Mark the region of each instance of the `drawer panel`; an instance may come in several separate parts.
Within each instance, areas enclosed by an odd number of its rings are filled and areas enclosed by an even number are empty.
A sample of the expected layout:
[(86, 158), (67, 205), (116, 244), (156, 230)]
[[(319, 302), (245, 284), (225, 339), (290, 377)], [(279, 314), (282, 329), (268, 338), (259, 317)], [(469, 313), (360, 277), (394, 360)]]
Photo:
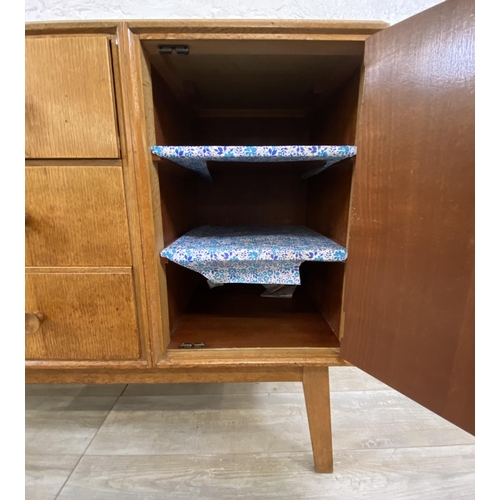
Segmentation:
[(25, 85), (26, 97), (26, 135), (25, 146), (27, 158), (119, 158), (119, 147), (109, 41), (108, 37), (104, 36), (54, 36), (30, 37), (26, 38), (25, 53), (26, 75)]
[(26, 210), (27, 216), (25, 236), (26, 248), (25, 260), (27, 266), (131, 266), (131, 257), (122, 172), (121, 167), (71, 167), (26, 167)]
[(27, 324), (26, 345), (26, 358), (40, 360), (112, 360), (139, 359), (140, 353), (131, 269), (121, 273), (32, 273), (26, 274), (26, 302), (25, 307)]

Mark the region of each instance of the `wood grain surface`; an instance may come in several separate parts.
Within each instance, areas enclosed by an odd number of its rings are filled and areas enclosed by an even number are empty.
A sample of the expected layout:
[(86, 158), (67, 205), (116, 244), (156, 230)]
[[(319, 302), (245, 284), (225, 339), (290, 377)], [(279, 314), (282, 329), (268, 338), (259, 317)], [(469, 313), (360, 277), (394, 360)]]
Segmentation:
[(203, 283), (187, 308), (178, 327), (173, 336), (168, 348), (173, 349), (179, 348), (182, 342), (204, 342), (206, 348), (284, 347), (338, 347), (339, 343), (329, 326), (313, 303), (301, 289), (296, 290), (292, 299), (276, 299), (259, 297), (265, 288), (258, 285), (245, 285), (231, 284), (209, 290), (207, 284)]
[(474, 8), (472, 0), (450, 0), (371, 37), (366, 44), (365, 65), (365, 87), (358, 131), (358, 153), (355, 167), (345, 295), (345, 332), (341, 352), (347, 360), (470, 432), (474, 431)]
[(101, 273), (69, 274), (54, 273), (26, 275), (26, 312), (42, 311), (45, 318), (38, 331), (26, 337), (26, 358), (41, 360), (102, 360), (137, 359), (140, 354), (131, 272), (127, 274), (105, 274)]
[(26, 158), (116, 158), (120, 157), (116, 120), (115, 103), (108, 38), (104, 35), (67, 37), (61, 36), (27, 37), (25, 50), (26, 60)]
[(26, 211), (29, 215), (25, 230), (26, 266), (131, 266), (130, 244), (122, 172), (121, 167), (90, 167), (46, 166), (46, 167), (26, 167)]
[(328, 367), (305, 367), (303, 374), (303, 386), (314, 459), (315, 467), (316, 472), (327, 473), (333, 472), (332, 434), (331, 424), (330, 397)]
[(229, 34), (233, 33), (240, 34), (269, 34), (273, 35), (290, 34), (318, 35), (322, 34), (335, 35), (363, 34), (370, 35), (388, 26), (386, 22), (376, 21), (324, 20), (223, 20), (193, 20), (132, 20), (126, 23), (133, 33), (198, 33)]

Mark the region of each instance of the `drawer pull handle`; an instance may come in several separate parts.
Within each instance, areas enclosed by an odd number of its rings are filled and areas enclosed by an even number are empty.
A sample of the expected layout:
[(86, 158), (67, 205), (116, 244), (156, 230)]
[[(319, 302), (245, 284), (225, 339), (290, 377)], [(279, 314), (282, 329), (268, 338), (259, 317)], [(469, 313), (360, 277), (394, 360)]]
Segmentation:
[(40, 311), (37, 311), (33, 313), (25, 313), (25, 334), (30, 335), (36, 333), (39, 329), (42, 323), (45, 319), (44, 313)]
[(25, 225), (27, 225), (31, 218), (30, 214), (27, 212), (25, 212)]

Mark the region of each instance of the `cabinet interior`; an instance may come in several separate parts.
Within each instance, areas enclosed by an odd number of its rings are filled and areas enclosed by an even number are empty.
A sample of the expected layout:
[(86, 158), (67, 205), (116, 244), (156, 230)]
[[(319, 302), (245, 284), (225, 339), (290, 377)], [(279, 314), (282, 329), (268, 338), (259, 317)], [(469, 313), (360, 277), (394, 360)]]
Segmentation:
[[(149, 113), (151, 145), (286, 145), (299, 144), (354, 145), (363, 53), (363, 42), (228, 40), (184, 40), (180, 43), (165, 39), (143, 41), (142, 46), (149, 85), (145, 85), (146, 98), (151, 102)], [(300, 180), (301, 172), (312, 167), (311, 163), (209, 163), (213, 183), (171, 162), (155, 158), (154, 162), (160, 193), (162, 245), (166, 246), (198, 225), (281, 224), (304, 225), (346, 246), (352, 176), (355, 159), (345, 160), (306, 180)], [(226, 285), (210, 290), (201, 275), (171, 262), (162, 261), (162, 270), (165, 274), (168, 306), (168, 331), (164, 332), (164, 343), (167, 349), (178, 349), (183, 342), (204, 342), (207, 348), (278, 347), (338, 347), (341, 336), (341, 311), (345, 263), (314, 262), (301, 264), (301, 283), (292, 299), (261, 298), (262, 285)], [(161, 54), (159, 46), (180, 45), (189, 47), (189, 54)]]

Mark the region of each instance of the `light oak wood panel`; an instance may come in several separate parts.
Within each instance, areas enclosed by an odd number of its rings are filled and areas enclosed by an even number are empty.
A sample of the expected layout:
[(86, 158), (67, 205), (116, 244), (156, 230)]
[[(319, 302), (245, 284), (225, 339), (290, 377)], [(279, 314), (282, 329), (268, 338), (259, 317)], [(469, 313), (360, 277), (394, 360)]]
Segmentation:
[(64, 34), (64, 35), (71, 34), (107, 34), (111, 35), (116, 33), (117, 26), (123, 23), (117, 21), (109, 20), (97, 20), (95, 21), (53, 21), (31, 22), (25, 24), (25, 31), (26, 35), (34, 36)]
[(372, 34), (388, 26), (386, 22), (378, 21), (327, 20), (207, 20), (179, 20), (134, 20), (126, 23), (133, 33), (159, 33), (164, 32), (179, 33), (221, 33), (256, 34), (260, 33), (279, 34), (308, 34), (312, 35), (325, 34)]
[(26, 212), (28, 216), (25, 229), (26, 241), (26, 266), (131, 266), (130, 243), (125, 202), (122, 169), (118, 167), (26, 167)]
[(143, 258), (144, 285), (144, 298), (147, 306), (152, 358), (154, 363), (160, 359), (170, 339), (169, 317), (165, 270), (160, 261), (159, 252), (164, 246), (160, 195), (159, 190), (158, 172), (151, 158), (150, 147), (155, 142), (154, 111), (152, 97), (151, 78), (149, 64), (142, 52), (138, 36), (134, 36), (124, 25), (120, 25), (118, 32), (120, 66), (124, 102), (128, 104), (125, 108), (125, 133), (128, 159), (136, 165), (140, 165), (145, 168), (135, 168), (136, 198), (139, 211), (141, 245)]
[(31, 313), (37, 311), (43, 312), (45, 319), (36, 333), (26, 336), (26, 358), (41, 360), (102, 360), (137, 359), (140, 355), (132, 280), (132, 274), (66, 274), (26, 274), (26, 312)]
[[(80, 359), (72, 360), (56, 360), (52, 359), (49, 364), (43, 359), (29, 359), (25, 361), (25, 368), (28, 370), (38, 370), (38, 369), (54, 371), (74, 370), (78, 373), (87, 370), (103, 370), (103, 365), (102, 360), (96, 360)], [(144, 359), (127, 359), (123, 360), (106, 360), (105, 367), (106, 370), (114, 370), (120, 374), (123, 370), (136, 369), (140, 371), (148, 366), (148, 361)]]
[(120, 156), (116, 122), (115, 104), (108, 37), (104, 36), (62, 36), (30, 37), (26, 38), (26, 138), (25, 145), (27, 158), (116, 158)]
[[(262, 382), (258, 383), (241, 383), (219, 384), (215, 383), (199, 384), (192, 383), (176, 384), (129, 384), (123, 393), (123, 397), (132, 396), (158, 396), (181, 395), (194, 395), (209, 394), (222, 396), (228, 394), (258, 394), (281, 393), (303, 393), (303, 385), (298, 382)], [(330, 392), (365, 391), (387, 390), (388, 387), (355, 367), (329, 367)], [(114, 385), (80, 385), (75, 388), (71, 385), (59, 385), (42, 384), (38, 385), (26, 385), (26, 393), (36, 395), (98, 395), (107, 388), (118, 387)]]
[(25, 159), (25, 167), (33, 167), (37, 166), (44, 167), (61, 167), (59, 166), (68, 167), (122, 167), (123, 163), (121, 159), (63, 159)]
[[(146, 298), (146, 290), (144, 276), (143, 253), (141, 234), (142, 228), (139, 216), (138, 195), (136, 180), (136, 166), (132, 158), (127, 130), (131, 125), (128, 119), (127, 111), (130, 106), (130, 102), (125, 96), (124, 87), (128, 84), (129, 74), (121, 59), (122, 47), (122, 30), (118, 31), (116, 39), (111, 45), (112, 62), (116, 93), (118, 125), (120, 136), (123, 175), (130, 239), (136, 307), (141, 343), (141, 351), (146, 362), (151, 366), (151, 344), (148, 317), (148, 306)], [(119, 23), (121, 30), (125, 24)]]
[(168, 383), (217, 383), (240, 382), (279, 381), (302, 381), (302, 367), (297, 364), (293, 367), (277, 366), (270, 363), (267, 367), (250, 365), (241, 367), (205, 367), (199, 368), (194, 364), (187, 368), (169, 367), (173, 369), (157, 369), (151, 368), (139, 370), (118, 370), (114, 369), (96, 370), (89, 370), (59, 369), (55, 370), (30, 368), (26, 370), (26, 382), (37, 384), (42, 383), (51, 384), (96, 383), (100, 384), (131, 383), (143, 383), (147, 384)]
[(100, 273), (107, 274), (105, 273), (114, 274), (130, 274), (130, 266), (126, 267), (75, 267), (71, 266), (63, 267), (49, 267), (37, 266), (35, 267), (25, 267), (25, 272), (26, 274), (65, 273), (69, 273), (73, 274), (78, 273)]

